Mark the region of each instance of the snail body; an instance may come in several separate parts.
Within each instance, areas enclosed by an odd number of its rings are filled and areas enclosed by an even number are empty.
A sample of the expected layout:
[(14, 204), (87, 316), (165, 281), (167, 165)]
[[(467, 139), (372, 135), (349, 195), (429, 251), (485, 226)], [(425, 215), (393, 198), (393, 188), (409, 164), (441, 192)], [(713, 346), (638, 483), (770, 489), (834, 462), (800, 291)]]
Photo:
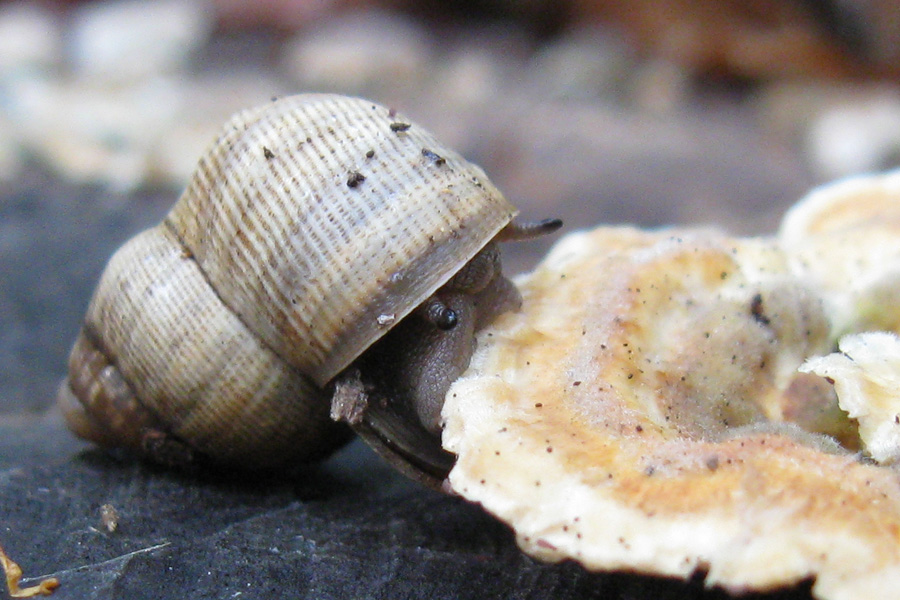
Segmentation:
[[(417, 319), (411, 335), (434, 330), (438, 349), (430, 360), (468, 363), (474, 326), (517, 304), (518, 294), (501, 273), (494, 240), (501, 231), (516, 235), (515, 209), (477, 167), (389, 109), (360, 99), (315, 94), (287, 97), (234, 115), (199, 163), (189, 185), (162, 223), (132, 238), (111, 259), (93, 297), (69, 360), (69, 374), (58, 399), (73, 431), (102, 445), (126, 447), (165, 462), (203, 457), (220, 464), (266, 467), (322, 457), (348, 437), (329, 415), (332, 383), (399, 323)], [(410, 366), (430, 354), (417, 343), (398, 343)], [(415, 383), (394, 385), (395, 390), (420, 387)], [(422, 410), (433, 421), (434, 407)]]

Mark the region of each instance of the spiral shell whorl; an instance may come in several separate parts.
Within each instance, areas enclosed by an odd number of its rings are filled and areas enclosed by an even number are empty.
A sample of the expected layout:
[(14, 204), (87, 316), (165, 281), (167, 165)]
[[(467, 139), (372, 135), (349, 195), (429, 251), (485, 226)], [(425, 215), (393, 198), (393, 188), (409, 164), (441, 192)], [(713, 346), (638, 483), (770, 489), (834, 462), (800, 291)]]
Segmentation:
[(91, 302), (81, 334), (70, 361), (70, 385), (85, 406), (86, 413), (103, 419), (115, 444), (140, 450), (140, 434), (150, 426), (189, 442), (194, 449), (223, 463), (264, 468), (321, 453), (334, 427), (327, 414), (327, 400), (312, 382), (269, 350), (221, 302), (196, 265), (164, 224), (136, 236), (118, 251), (110, 261)]
[(166, 219), (225, 303), (278, 354), (322, 386), (347, 365), (452, 276), (512, 219), (516, 211), (480, 170), (420, 128), (379, 105), (359, 99), (328, 95), (299, 95), (237, 114), (201, 161), (188, 188)]

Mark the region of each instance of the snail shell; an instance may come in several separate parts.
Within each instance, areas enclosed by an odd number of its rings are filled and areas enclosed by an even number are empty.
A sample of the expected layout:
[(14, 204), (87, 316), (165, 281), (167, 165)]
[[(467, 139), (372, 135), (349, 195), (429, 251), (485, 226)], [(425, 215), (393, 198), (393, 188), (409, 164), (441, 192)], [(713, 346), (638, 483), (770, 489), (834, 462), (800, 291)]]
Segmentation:
[(104, 445), (126, 447), (172, 463), (203, 456), (221, 464), (262, 467), (319, 458), (348, 437), (329, 417), (330, 397), (323, 387), (452, 278), (508, 225), (517, 211), (477, 168), (424, 130), (384, 107), (364, 100), (331, 95), (298, 95), (240, 112), (232, 118), (200, 161), (185, 192), (161, 224), (130, 239), (111, 259), (94, 294), (70, 358), (68, 380), (61, 386), (59, 400), (71, 428), (79, 435)]

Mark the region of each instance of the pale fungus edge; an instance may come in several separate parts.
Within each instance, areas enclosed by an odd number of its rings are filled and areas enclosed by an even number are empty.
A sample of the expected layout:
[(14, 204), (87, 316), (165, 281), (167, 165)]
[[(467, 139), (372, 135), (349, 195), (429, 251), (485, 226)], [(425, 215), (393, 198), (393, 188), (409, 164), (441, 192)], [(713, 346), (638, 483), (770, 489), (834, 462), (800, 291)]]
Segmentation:
[(873, 459), (882, 464), (896, 464), (900, 457), (900, 339), (895, 334), (886, 332), (870, 332), (844, 336), (838, 344), (841, 351), (824, 356), (811, 358), (801, 366), (801, 371), (815, 374), (833, 381), (841, 408), (859, 423), (859, 431), (867, 452)]
[[(813, 594), (819, 599), (891, 598), (900, 579), (900, 485), (892, 469), (858, 462), (858, 454), (830, 452), (770, 429), (737, 430), (726, 442), (684, 440), (685, 447), (713, 447), (747, 441), (755, 454), (732, 481), (711, 469), (707, 480), (721, 489), (699, 486), (711, 499), (703, 509), (661, 514), (641, 510), (640, 485), (634, 498), (625, 498), (610, 485), (585, 476), (568, 462), (560, 445), (550, 453), (532, 431), (541, 429), (543, 415), (530, 406), (554, 404), (533, 377), (571, 368), (571, 356), (550, 353), (545, 363), (529, 360), (527, 376), (519, 359), (557, 333), (554, 329), (579, 318), (573, 307), (556, 307), (551, 317), (529, 315), (530, 308), (559, 299), (557, 288), (576, 285), (579, 260), (596, 251), (590, 233), (576, 232), (562, 239), (533, 274), (518, 279), (526, 301), (522, 312), (505, 316), (478, 337), (478, 350), (467, 373), (450, 389), (444, 411), (444, 447), (460, 457), (449, 477), (451, 489), (512, 525), (524, 551), (547, 562), (572, 559), (593, 570), (622, 570), (681, 577), (704, 571), (707, 585), (717, 585), (736, 592), (771, 589), (814, 578)], [(873, 304), (891, 296), (895, 274), (882, 261), (900, 256), (894, 246), (876, 243), (891, 236), (900, 210), (900, 171), (882, 176), (840, 182), (814, 191), (787, 215), (780, 236), (763, 241), (778, 245), (790, 276), (820, 295), (831, 324), (831, 340), (872, 321)], [(856, 394), (856, 414), (846, 388), (851, 378), (875, 379), (870, 364), (852, 365), (859, 373), (824, 371), (846, 355), (816, 359), (814, 351), (800, 372), (813, 372), (834, 381), (840, 407), (858, 415), (878, 404), (871, 393)], [(833, 210), (846, 197), (865, 198), (868, 193), (878, 195), (885, 220), (849, 210), (851, 225), (837, 235), (808, 228), (818, 210)], [(885, 451), (883, 439), (870, 436), (864, 417), (859, 427), (864, 452), (877, 461), (891, 461), (900, 443)], [(856, 274), (848, 264), (822, 265), (814, 261), (857, 260), (861, 252), (870, 258), (863, 262), (872, 269)], [(873, 239), (872, 248), (855, 248), (849, 257), (829, 245)], [(896, 318), (888, 308), (876, 306), (875, 323), (891, 323)], [(884, 408), (878, 417), (881, 428), (900, 411)], [(873, 295), (853, 285), (859, 277), (879, 293)], [(606, 228), (624, 236), (641, 233), (629, 228)], [(759, 498), (754, 498), (749, 480), (763, 487)], [(879, 501), (868, 495), (868, 486), (879, 488)], [(900, 374), (899, 358), (886, 368)], [(860, 508), (843, 511), (842, 502)], [(631, 443), (610, 437), (607, 443)], [(569, 293), (570, 299), (590, 292)]]

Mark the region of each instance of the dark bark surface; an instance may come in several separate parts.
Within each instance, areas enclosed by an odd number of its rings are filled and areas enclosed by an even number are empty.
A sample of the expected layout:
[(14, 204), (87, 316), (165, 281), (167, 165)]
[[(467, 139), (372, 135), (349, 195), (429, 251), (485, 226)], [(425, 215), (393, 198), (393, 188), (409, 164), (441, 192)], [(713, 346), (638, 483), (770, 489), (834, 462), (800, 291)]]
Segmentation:
[[(725, 592), (705, 589), (700, 578), (687, 582), (620, 574), (591, 574), (574, 564), (544, 565), (527, 558), (517, 549), (511, 532), (478, 507), (412, 483), (391, 470), (358, 441), (322, 465), (280, 477), (190, 476), (162, 472), (126, 457), (117, 457), (75, 441), (54, 417), (8, 417), (0, 421), (0, 533), (5, 550), (25, 569), (26, 584), (39, 577), (56, 576), (61, 584), (52, 597), (57, 600), (289, 598), (302, 599), (480, 599), (597, 598), (622, 600), (729, 599)], [(110, 533), (101, 522), (100, 506), (111, 503), (118, 514), (118, 528)], [(808, 599), (807, 585), (797, 589), (744, 598)]]

